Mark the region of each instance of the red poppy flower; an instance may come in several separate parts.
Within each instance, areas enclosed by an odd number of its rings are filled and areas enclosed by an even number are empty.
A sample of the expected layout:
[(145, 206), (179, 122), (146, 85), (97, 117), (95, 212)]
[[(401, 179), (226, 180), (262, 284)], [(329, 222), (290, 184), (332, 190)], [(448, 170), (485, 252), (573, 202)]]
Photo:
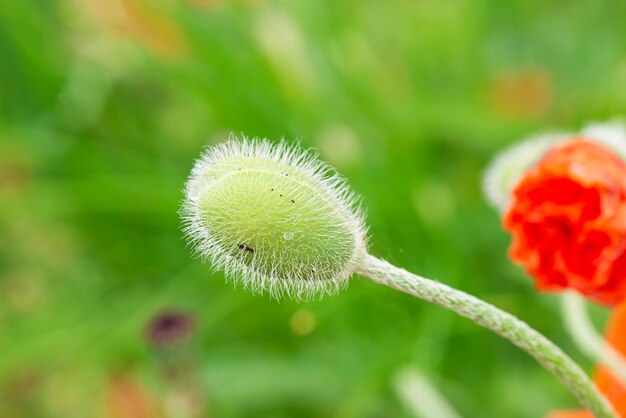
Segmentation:
[[(597, 369), (595, 379), (597, 385), (599, 389), (606, 397), (613, 406), (620, 417), (626, 418), (626, 385), (607, 367), (602, 366)], [(614, 311), (606, 333), (606, 339), (617, 351), (626, 356), (626, 304), (622, 304)], [(586, 411), (554, 411), (545, 418), (593, 418), (592, 414)]]
[(513, 197), (503, 218), (504, 228), (512, 233), (513, 239), (509, 252), (511, 258), (533, 276), (539, 290), (556, 291), (571, 288), (597, 302), (609, 305), (618, 304), (626, 295), (626, 165), (612, 150), (601, 144), (581, 138), (573, 138), (553, 145), (538, 163), (525, 171), (513, 191)]

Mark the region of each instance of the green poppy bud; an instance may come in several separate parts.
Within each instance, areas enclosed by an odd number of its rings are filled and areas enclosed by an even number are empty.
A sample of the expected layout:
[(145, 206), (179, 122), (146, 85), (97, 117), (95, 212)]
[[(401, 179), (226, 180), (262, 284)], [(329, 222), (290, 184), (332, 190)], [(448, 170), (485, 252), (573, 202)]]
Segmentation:
[(277, 298), (283, 293), (296, 298), (307, 298), (312, 294), (333, 292), (346, 283), (357, 262), (365, 253), (365, 231), (363, 218), (356, 204), (356, 198), (332, 168), (317, 159), (315, 155), (282, 143), (275, 145), (266, 140), (231, 140), (211, 148), (197, 161), (186, 187), (186, 198), (183, 208), (187, 234), (197, 252), (217, 268), (224, 269), (227, 277), (255, 291), (267, 291)]

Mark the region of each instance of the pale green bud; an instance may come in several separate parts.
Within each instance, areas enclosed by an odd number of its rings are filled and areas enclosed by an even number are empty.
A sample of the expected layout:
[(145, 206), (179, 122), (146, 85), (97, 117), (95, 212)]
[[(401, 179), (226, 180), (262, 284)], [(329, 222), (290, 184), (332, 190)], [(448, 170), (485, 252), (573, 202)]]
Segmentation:
[(365, 242), (366, 233), (362, 216), (356, 204), (356, 198), (332, 168), (318, 160), (315, 155), (282, 143), (275, 145), (266, 140), (240, 140), (231, 137), (229, 141), (211, 148), (197, 161), (186, 186), (186, 199), (182, 210), (186, 223), (186, 233), (198, 254), (207, 259), (215, 268), (224, 269), (227, 277), (255, 291), (267, 291), (276, 297), (286, 292), (288, 296), (303, 299), (317, 293), (328, 293), (338, 290), (347, 280), (362, 256), (366, 253)]

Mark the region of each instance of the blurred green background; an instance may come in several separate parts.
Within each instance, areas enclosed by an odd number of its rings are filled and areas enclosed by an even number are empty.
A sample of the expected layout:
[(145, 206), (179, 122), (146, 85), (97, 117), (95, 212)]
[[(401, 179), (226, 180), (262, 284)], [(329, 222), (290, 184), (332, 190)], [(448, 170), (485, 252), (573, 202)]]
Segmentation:
[[(222, 141), (231, 133), (296, 141), (314, 148), (346, 177), (367, 208), (372, 252), (403, 267), (461, 288), (521, 317), (559, 343), (590, 371), (593, 366), (579, 355), (561, 328), (557, 296), (534, 293), (531, 282), (505, 258), (508, 239), (481, 196), (480, 178), (487, 161), (500, 148), (534, 132), (549, 129), (576, 129), (586, 122), (626, 113), (626, 3), (621, 1), (371, 0), (226, 1), (214, 0), (12, 0), (0, 2), (0, 417), (190, 418), (195, 417), (445, 417), (414, 412), (402, 393), (425, 405), (432, 400), (422, 386), (407, 383), (406, 370), (441, 393), (463, 418), (537, 418), (553, 408), (576, 406), (567, 391), (523, 352), (465, 319), (357, 277), (341, 295), (306, 304), (249, 294), (224, 282), (222, 274), (192, 258), (182, 238), (178, 213), (185, 179), (204, 146)], [(193, 330), (170, 345), (150, 343), (146, 336), (147, 323), (168, 308), (184, 312), (194, 321)], [(595, 310), (600, 322), (606, 313)]]

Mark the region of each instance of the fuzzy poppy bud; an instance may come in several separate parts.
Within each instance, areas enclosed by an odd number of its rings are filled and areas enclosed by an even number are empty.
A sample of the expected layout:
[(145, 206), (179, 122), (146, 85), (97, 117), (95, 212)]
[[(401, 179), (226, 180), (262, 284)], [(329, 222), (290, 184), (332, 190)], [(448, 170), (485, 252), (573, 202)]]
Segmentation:
[(186, 233), (198, 253), (210, 261), (213, 266), (224, 269), (227, 277), (255, 291), (267, 291), (276, 297), (284, 293), (297, 298), (306, 298), (312, 294), (336, 291), (346, 281), (365, 251), (365, 229), (363, 219), (356, 205), (356, 197), (350, 192), (345, 183), (329, 166), (316, 159), (315, 155), (287, 145), (283, 142), (275, 146), (266, 140), (238, 140), (232, 137), (229, 141), (211, 148), (197, 161), (186, 186), (183, 214), (186, 222)]

